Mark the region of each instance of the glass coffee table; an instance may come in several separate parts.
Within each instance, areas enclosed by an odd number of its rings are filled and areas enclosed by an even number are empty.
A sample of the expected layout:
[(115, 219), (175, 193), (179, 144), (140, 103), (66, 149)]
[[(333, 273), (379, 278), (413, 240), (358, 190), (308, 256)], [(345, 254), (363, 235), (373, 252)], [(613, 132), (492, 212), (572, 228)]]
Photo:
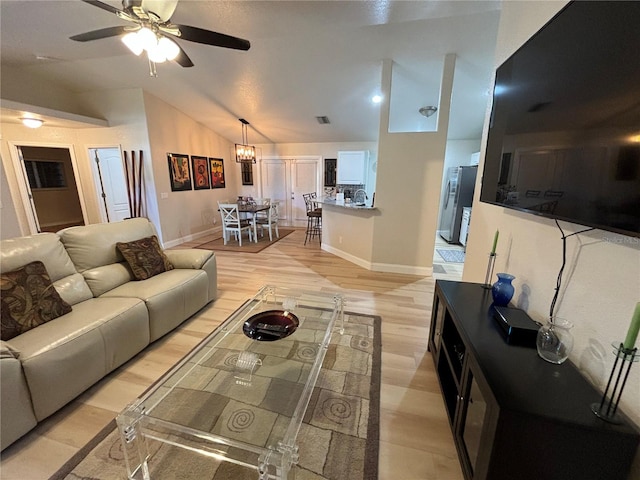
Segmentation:
[(163, 449), (171, 448), (191, 452), (199, 458), (206, 457), (217, 465), (225, 463), (256, 470), (258, 480), (285, 479), (298, 460), (297, 436), (323, 362), (334, 329), (344, 332), (344, 299), (340, 294), (302, 291), (282, 287), (264, 286), (255, 296), (246, 302), (150, 389), (117, 416), (128, 477), (132, 479), (148, 479), (162, 476), (154, 466), (154, 455), (160, 456)]

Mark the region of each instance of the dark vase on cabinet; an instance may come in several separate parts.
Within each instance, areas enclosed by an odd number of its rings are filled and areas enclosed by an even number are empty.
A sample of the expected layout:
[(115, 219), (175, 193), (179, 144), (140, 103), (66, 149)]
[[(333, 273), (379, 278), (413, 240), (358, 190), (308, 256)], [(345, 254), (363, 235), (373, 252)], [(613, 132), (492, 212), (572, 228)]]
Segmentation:
[(428, 347), (432, 354), (462, 470), (466, 480), (601, 480), (626, 479), (640, 441), (640, 432), (626, 417), (621, 425), (611, 425), (597, 418), (590, 410), (590, 405), (601, 398), (601, 394), (585, 379), (570, 361), (556, 366), (540, 359), (535, 348), (511, 345), (504, 341), (492, 316), (492, 295), (483, 285), (437, 280), (435, 290)]

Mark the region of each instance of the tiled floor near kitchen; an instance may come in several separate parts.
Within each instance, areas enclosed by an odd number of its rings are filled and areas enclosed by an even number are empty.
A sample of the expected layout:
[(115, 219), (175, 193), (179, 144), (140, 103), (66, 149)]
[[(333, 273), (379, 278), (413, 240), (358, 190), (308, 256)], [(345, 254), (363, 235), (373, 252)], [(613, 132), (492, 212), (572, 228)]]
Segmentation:
[(462, 252), (464, 251), (464, 247), (459, 244), (449, 244), (438, 235), (436, 235), (435, 247), (433, 254), (433, 275), (434, 279), (454, 280), (458, 281), (462, 279), (462, 275), (464, 263), (458, 263), (446, 262), (438, 253), (436, 249), (454, 250)]

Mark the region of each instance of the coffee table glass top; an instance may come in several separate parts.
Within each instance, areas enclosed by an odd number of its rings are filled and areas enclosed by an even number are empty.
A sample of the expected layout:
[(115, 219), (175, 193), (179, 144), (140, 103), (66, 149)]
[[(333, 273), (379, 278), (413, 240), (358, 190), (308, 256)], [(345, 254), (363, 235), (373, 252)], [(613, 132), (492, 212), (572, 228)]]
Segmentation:
[(287, 478), (288, 471), (297, 461), (296, 439), (334, 328), (343, 329), (343, 298), (339, 294), (300, 291), (281, 287), (265, 286), (251, 299), (246, 302), (158, 382), (153, 388), (123, 411), (117, 419), (125, 447), (125, 458), (130, 478), (153, 478), (147, 463), (154, 453), (150, 440), (179, 447), (221, 460), (256, 469), (256, 479)]

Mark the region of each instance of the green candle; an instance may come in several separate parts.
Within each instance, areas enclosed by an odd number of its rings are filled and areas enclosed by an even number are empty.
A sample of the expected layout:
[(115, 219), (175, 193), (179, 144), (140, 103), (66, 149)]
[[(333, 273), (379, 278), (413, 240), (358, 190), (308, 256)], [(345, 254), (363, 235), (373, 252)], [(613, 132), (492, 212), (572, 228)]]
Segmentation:
[(491, 254), (494, 255), (496, 251), (499, 234), (499, 230), (496, 230), (492, 247)]
[(623, 345), (624, 348), (629, 350), (634, 348), (638, 334), (640, 330), (640, 301), (636, 305), (632, 319), (625, 339)]

